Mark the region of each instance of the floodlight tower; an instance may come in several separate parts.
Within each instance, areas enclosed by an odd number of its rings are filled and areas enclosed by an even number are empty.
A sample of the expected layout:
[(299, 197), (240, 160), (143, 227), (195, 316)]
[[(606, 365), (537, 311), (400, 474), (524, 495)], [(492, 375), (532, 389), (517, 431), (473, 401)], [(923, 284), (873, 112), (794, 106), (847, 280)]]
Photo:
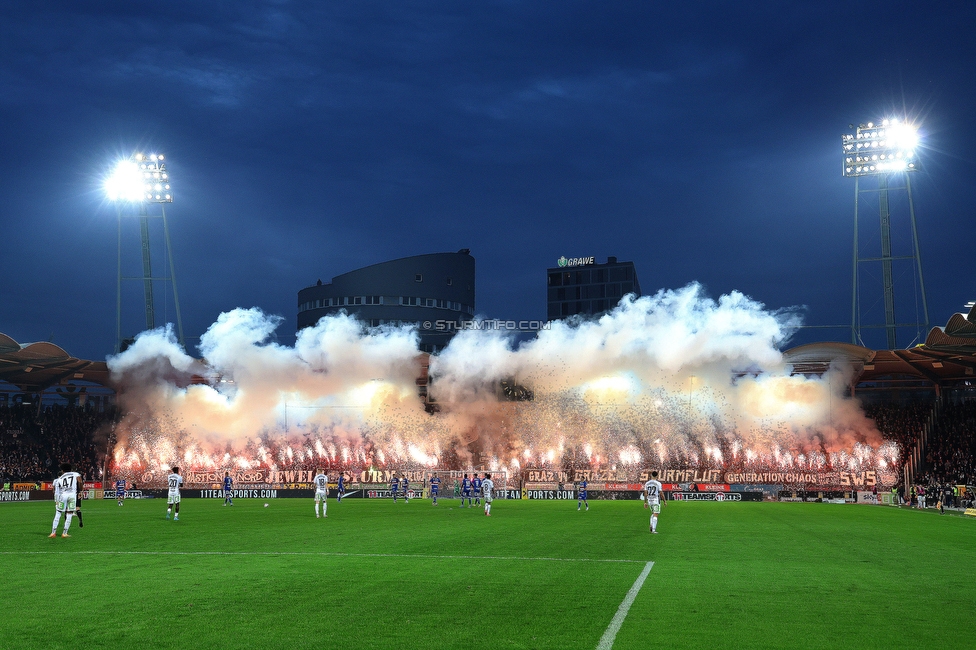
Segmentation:
[[(892, 118), (873, 123), (860, 124), (854, 132), (842, 135), (843, 153), (843, 175), (855, 180), (851, 341), (854, 345), (861, 343), (861, 328), (874, 326), (861, 324), (859, 267), (865, 262), (880, 262), (883, 289), (884, 321), (888, 349), (895, 349), (897, 345), (897, 328), (902, 327), (916, 327), (916, 338), (921, 338), (928, 329), (929, 322), (910, 177), (919, 167), (917, 152), (919, 137), (915, 125)], [(920, 295), (924, 320), (918, 321), (917, 303), (914, 323), (896, 323), (895, 311), (893, 264), (897, 261), (910, 261), (917, 278), (916, 289)], [(893, 255), (891, 239), (891, 216), (889, 193), (903, 191), (906, 198), (911, 230), (912, 247), (910, 255)], [(873, 204), (875, 195), (880, 218), (880, 235), (881, 253), (879, 257), (862, 257), (859, 248), (858, 236), (859, 230), (858, 213), (862, 202)], [(877, 185), (865, 187), (862, 179), (877, 178)]]
[[(115, 353), (122, 352), (121, 312), (122, 308), (122, 280), (141, 280), (144, 287), (146, 330), (156, 328), (153, 282), (159, 280), (170, 282), (173, 292), (178, 338), (181, 348), (185, 346), (170, 238), (164, 205), (173, 202), (173, 195), (163, 155), (135, 153), (131, 158), (119, 162), (105, 184), (106, 193), (109, 199), (116, 203), (118, 222), (118, 260), (116, 338)], [(122, 277), (122, 203), (136, 206), (140, 223), (143, 273), (141, 277)], [(163, 227), (165, 247), (169, 262), (167, 275), (153, 277), (149, 236), (149, 218), (161, 218)], [(160, 205), (160, 215), (149, 215), (149, 205)]]

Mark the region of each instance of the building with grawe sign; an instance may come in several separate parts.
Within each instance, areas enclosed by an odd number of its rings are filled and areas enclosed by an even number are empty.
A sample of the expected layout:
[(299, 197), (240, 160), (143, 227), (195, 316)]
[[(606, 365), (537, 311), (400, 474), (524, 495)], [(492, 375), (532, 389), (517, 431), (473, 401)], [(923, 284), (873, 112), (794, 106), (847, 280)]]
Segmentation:
[(344, 311), (357, 317), (369, 326), (412, 323), (417, 325), (421, 350), (430, 353), (437, 352), (445, 346), (464, 321), (470, 320), (475, 312), (475, 261), (467, 248), (454, 253), (435, 253), (402, 258), (372, 265), (334, 277), (327, 284), (319, 280), (316, 285), (299, 290), (297, 329), (314, 326), (322, 317)]
[(547, 270), (547, 316), (550, 321), (579, 314), (586, 315), (596, 315), (614, 308), (623, 296), (630, 294), (641, 297), (641, 290), (633, 262), (618, 262), (616, 257), (608, 257), (606, 263), (598, 264), (594, 256), (569, 258), (564, 256), (557, 259), (557, 266)]

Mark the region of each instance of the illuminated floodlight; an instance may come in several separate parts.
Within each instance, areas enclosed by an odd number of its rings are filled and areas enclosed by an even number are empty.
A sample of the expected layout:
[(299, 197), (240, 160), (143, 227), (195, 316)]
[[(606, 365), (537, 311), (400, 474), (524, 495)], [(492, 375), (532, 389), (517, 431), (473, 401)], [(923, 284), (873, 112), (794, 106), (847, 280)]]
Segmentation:
[(919, 169), (919, 161), (917, 155), (919, 140), (918, 130), (914, 125), (892, 118), (883, 120), (878, 124), (870, 122), (858, 126), (855, 133), (842, 135), (843, 165), (842, 169), (844, 177), (853, 177), (915, 171)]
[(162, 154), (150, 154), (136, 153), (129, 159), (120, 161), (105, 182), (104, 189), (109, 200), (136, 203), (170, 203), (174, 200), (169, 177)]

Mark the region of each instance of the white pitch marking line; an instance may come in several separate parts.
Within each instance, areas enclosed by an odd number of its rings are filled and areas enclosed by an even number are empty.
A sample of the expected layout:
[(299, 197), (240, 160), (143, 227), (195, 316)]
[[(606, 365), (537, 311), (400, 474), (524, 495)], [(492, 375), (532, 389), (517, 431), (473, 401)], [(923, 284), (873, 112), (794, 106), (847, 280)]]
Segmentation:
[(647, 562), (643, 570), (624, 598), (610, 624), (601, 639), (596, 650), (609, 650), (612, 648), (616, 635), (628, 613), (630, 608), (650, 571), (654, 564), (654, 561)]
[(642, 560), (578, 558), (534, 557), (508, 556), (432, 555), (408, 554), (356, 553), (328, 552), (238, 552), (216, 551), (97, 551), (83, 550), (81, 551), (0, 551), (0, 555), (135, 555), (182, 556), (318, 556), (380, 558), (400, 558), (450, 560), (496, 560), (519, 561), (576, 562), (611, 563), (642, 563)]

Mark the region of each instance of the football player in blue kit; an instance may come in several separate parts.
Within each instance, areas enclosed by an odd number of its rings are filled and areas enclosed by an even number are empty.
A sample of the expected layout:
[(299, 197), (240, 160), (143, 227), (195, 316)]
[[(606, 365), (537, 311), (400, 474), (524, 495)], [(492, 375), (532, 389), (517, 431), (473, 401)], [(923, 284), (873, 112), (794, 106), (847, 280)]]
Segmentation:
[(482, 479), (475, 473), (472, 479), (472, 488), (474, 495), (475, 500), (475, 504), (480, 505), (481, 503)]
[(467, 498), (469, 507), (471, 506), (471, 491), (472, 485), (470, 480), (467, 474), (464, 474), (461, 485), (461, 507), (464, 507), (464, 502)]
[(121, 478), (115, 481), (115, 493), (117, 501), (118, 506), (122, 506), (125, 497), (127, 484), (125, 478)]
[(587, 489), (588, 483), (585, 478), (578, 482), (578, 506), (577, 510), (579, 511), (581, 506), (585, 504), (585, 507), (588, 512)]
[(409, 482), (408, 478), (404, 475), (400, 480), (401, 492), (405, 503), (409, 503), (408, 489), (409, 491)]
[(432, 505), (437, 505), (437, 499), (439, 491), (439, 487), (441, 480), (439, 476), (433, 475), (430, 480), (430, 488), (432, 500)]
[(230, 505), (233, 506), (233, 502), (232, 498), (233, 492), (233, 479), (229, 476), (229, 472), (225, 470), (225, 476), (223, 479), (223, 486), (224, 506)]
[(391, 495), (393, 499), (394, 503), (396, 503), (399, 490), (399, 479), (394, 472), (391, 478), (389, 488)]

